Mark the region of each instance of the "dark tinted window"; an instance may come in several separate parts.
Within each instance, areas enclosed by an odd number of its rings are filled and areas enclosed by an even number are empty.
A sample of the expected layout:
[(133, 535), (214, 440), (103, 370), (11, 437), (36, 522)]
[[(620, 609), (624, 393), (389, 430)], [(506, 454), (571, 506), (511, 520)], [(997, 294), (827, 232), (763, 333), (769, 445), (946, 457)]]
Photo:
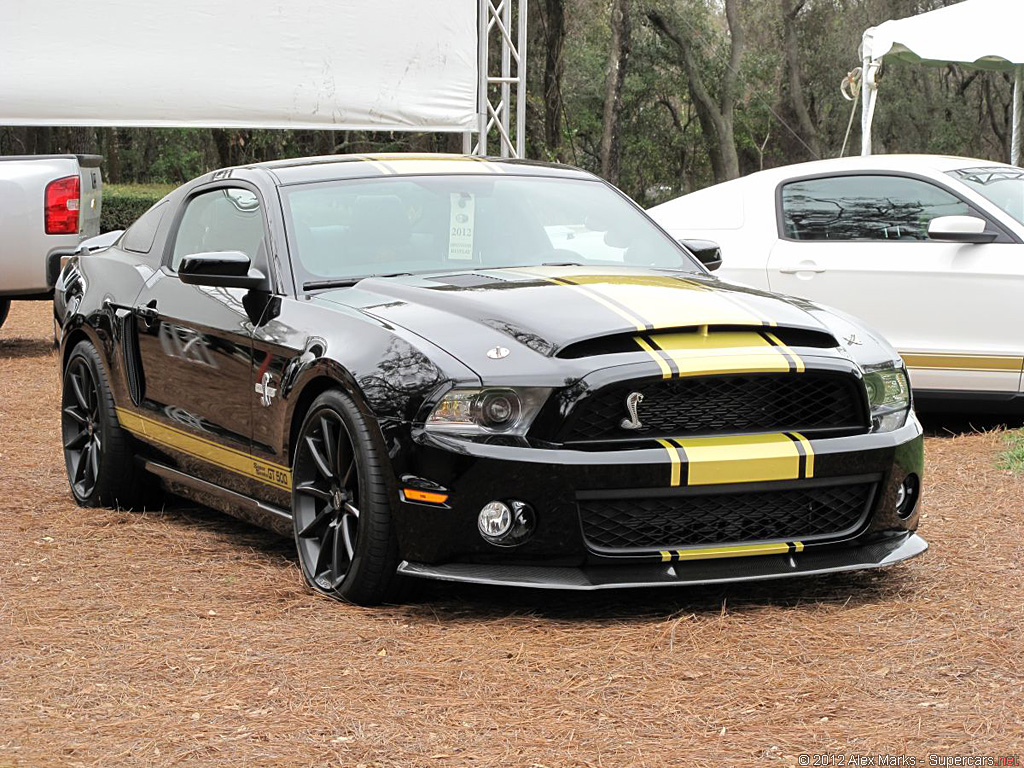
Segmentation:
[(785, 185), (782, 191), (784, 235), (795, 240), (877, 240), (916, 241), (926, 240), (929, 220), (941, 216), (970, 214), (969, 206), (951, 193), (925, 181), (897, 176), (845, 176), (798, 181)]
[(138, 253), (149, 253), (152, 249), (157, 231), (162, 221), (164, 214), (168, 207), (165, 201), (161, 201), (152, 207), (139, 218), (127, 231), (122, 240), (122, 249)]
[(263, 217), (257, 196), (247, 189), (231, 188), (216, 190), (198, 195), (189, 202), (180, 223), (175, 241), (171, 267), (175, 271), (184, 256), (195, 253), (225, 251), (240, 251), (248, 255), (256, 264), (262, 259), (265, 252)]

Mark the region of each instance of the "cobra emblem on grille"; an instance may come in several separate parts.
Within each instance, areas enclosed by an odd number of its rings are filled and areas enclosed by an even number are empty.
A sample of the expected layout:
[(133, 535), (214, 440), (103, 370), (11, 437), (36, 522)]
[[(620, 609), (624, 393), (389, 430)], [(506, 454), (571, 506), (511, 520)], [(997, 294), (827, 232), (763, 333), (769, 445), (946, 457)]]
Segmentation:
[(626, 408), (630, 418), (621, 420), (620, 426), (624, 429), (637, 430), (643, 427), (638, 415), (638, 406), (644, 400), (644, 395), (639, 392), (631, 392), (626, 399)]

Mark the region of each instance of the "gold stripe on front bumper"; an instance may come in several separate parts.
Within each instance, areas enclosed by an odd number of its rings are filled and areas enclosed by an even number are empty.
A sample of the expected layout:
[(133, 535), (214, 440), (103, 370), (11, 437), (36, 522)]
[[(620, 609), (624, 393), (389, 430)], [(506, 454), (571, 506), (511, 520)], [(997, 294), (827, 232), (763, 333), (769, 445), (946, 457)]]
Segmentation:
[(792, 542), (775, 542), (760, 544), (734, 545), (700, 548), (693, 548), (659, 551), (662, 562), (682, 562), (692, 560), (712, 559), (802, 552), (804, 548), (803, 542), (796, 541)]
[(666, 440), (661, 438), (656, 441), (665, 449), (670, 465), (670, 487), (807, 479), (814, 477), (814, 452), (811, 443), (800, 433), (773, 433), (739, 436), (722, 436)]

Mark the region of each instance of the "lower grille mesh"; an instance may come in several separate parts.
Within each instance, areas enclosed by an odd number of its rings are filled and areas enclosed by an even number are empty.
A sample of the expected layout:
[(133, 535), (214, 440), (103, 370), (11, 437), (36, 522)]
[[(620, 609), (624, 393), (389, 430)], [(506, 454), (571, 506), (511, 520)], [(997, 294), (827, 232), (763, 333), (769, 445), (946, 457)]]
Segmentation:
[(604, 551), (653, 550), (781, 539), (806, 541), (851, 532), (857, 528), (865, 514), (874, 488), (873, 482), (823, 487), (704, 495), (620, 499), (580, 500), (579, 507), (585, 538), (592, 549)]

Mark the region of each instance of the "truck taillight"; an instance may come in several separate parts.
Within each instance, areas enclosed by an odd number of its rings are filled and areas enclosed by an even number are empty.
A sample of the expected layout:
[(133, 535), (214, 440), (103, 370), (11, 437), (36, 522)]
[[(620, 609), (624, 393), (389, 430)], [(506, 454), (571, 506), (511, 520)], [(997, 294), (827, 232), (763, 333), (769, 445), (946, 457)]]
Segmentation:
[(45, 190), (45, 234), (77, 234), (79, 230), (80, 184), (80, 177), (76, 175), (54, 180), (48, 184)]

